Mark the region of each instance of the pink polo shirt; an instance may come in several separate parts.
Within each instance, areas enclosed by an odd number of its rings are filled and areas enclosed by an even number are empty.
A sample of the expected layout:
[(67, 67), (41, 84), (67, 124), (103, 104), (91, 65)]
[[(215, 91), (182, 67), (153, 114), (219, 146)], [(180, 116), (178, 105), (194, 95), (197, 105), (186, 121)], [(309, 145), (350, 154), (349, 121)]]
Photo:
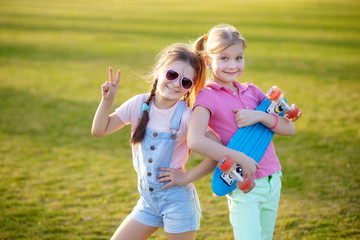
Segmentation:
[[(208, 109), (210, 113), (209, 127), (219, 135), (221, 140), (224, 145), (227, 145), (232, 137), (238, 129), (235, 119), (235, 113), (231, 110), (238, 109), (248, 109), (255, 110), (258, 106), (266, 97), (264, 93), (257, 87), (253, 84), (247, 82), (241, 84), (234, 80), (234, 85), (239, 89), (239, 95), (230, 88), (225, 87), (214, 82), (209, 82), (204, 89), (200, 90), (195, 100), (194, 108), (197, 106), (202, 106)], [(280, 170), (281, 166), (275, 151), (272, 140), (269, 146), (259, 164), (259, 168), (256, 172), (254, 178), (259, 178), (268, 176)]]

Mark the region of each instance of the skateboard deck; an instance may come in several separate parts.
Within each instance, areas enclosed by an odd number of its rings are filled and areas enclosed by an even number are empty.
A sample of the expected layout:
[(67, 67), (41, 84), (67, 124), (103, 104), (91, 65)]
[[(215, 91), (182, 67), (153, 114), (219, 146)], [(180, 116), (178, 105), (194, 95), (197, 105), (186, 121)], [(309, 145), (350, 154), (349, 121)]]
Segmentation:
[[(242, 152), (248, 156), (253, 158), (258, 164), (262, 158), (272, 139), (274, 133), (261, 123), (257, 123), (243, 128), (239, 128), (231, 139), (227, 146), (232, 149)], [(236, 187), (236, 180), (229, 175), (224, 174), (217, 166), (213, 174), (212, 183), (212, 188), (214, 193), (219, 196), (223, 196), (233, 191)], [(266, 112), (270, 114), (274, 114), (282, 116), (284, 115), (284, 110), (279, 113), (275, 110), (279, 104), (271, 102), (268, 98), (265, 98), (256, 110)]]

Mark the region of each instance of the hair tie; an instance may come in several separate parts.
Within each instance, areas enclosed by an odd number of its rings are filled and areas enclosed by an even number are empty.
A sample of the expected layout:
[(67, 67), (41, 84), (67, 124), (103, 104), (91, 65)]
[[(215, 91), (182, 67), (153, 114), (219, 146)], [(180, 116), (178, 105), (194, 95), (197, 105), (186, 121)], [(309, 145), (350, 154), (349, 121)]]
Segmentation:
[(276, 122), (273, 127), (269, 128), (270, 129), (274, 129), (278, 124), (278, 116), (276, 114), (272, 114), (274, 117), (275, 115), (276, 121)]
[(143, 103), (142, 108), (143, 111), (145, 111), (149, 110), (149, 105), (145, 103)]
[(203, 39), (206, 40), (208, 40), (208, 35), (206, 33), (204, 36), (203, 34)]

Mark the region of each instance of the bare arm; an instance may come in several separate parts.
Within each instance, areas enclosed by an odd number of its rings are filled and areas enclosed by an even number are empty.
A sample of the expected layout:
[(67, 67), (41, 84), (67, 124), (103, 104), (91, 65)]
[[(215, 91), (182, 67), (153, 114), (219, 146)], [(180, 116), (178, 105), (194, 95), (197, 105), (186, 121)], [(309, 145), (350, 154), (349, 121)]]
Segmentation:
[(213, 171), (215, 169), (217, 162), (208, 158), (205, 158), (202, 162), (193, 168), (188, 172), (185, 172), (187, 171), (183, 169), (163, 168), (159, 168), (158, 170), (163, 172), (157, 176), (158, 180), (158, 182), (169, 182), (162, 188), (167, 188), (175, 185), (182, 186), (186, 185), (199, 179), (207, 175)]
[(111, 67), (109, 69), (109, 80), (101, 86), (102, 94), (102, 98), (94, 117), (91, 132), (93, 136), (100, 137), (108, 135), (116, 131), (121, 129), (125, 125), (115, 113), (110, 115), (110, 113), (116, 94), (118, 86), (120, 80), (121, 72), (122, 71), (118, 70), (116, 78), (114, 80), (113, 71)]
[(286, 118), (281, 116), (278, 116), (278, 123), (277, 125), (276, 124), (276, 117), (271, 114), (266, 113), (261, 111), (253, 110), (241, 109), (237, 109), (232, 111), (237, 114), (235, 114), (235, 119), (239, 128), (249, 126), (258, 122), (262, 123), (264, 125), (269, 128), (270, 128), (276, 125), (275, 129), (274, 128), (270, 130), (274, 132), (274, 134), (285, 136), (290, 136), (294, 135), (295, 131), (295, 127), (293, 123)]
[(258, 164), (254, 160), (243, 153), (229, 148), (219, 143), (214, 141), (206, 136), (206, 132), (208, 124), (210, 117), (210, 113), (208, 109), (202, 106), (198, 106), (193, 110), (190, 122), (188, 132), (188, 144), (191, 149), (198, 153), (215, 160), (218, 161), (222, 158), (227, 155), (242, 167), (244, 175), (248, 177), (252, 177), (255, 173), (256, 169), (258, 168)]

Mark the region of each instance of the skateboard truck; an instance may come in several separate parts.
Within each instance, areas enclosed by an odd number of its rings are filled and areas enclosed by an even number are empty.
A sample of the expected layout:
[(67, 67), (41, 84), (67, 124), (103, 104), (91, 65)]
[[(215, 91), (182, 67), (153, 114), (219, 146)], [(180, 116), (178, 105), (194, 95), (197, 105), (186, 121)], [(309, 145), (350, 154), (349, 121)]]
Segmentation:
[(279, 105), (277, 107), (275, 110), (275, 113), (279, 113), (285, 110), (284, 114), (286, 118), (293, 122), (300, 118), (302, 114), (301, 110), (294, 104), (289, 105), (285, 102), (284, 98), (284, 94), (282, 90), (278, 87), (276, 86), (271, 87), (266, 94), (266, 97), (272, 102)]
[(235, 163), (232, 159), (227, 156), (225, 156), (225, 157), (221, 159), (217, 165), (221, 171), (225, 174), (229, 175), (230, 177), (235, 179), (238, 181), (237, 186), (242, 192), (246, 194), (247, 193), (251, 191), (254, 187), (255, 186), (255, 182), (250, 178), (245, 178), (245, 180), (242, 176), (242, 170), (240, 166)]

